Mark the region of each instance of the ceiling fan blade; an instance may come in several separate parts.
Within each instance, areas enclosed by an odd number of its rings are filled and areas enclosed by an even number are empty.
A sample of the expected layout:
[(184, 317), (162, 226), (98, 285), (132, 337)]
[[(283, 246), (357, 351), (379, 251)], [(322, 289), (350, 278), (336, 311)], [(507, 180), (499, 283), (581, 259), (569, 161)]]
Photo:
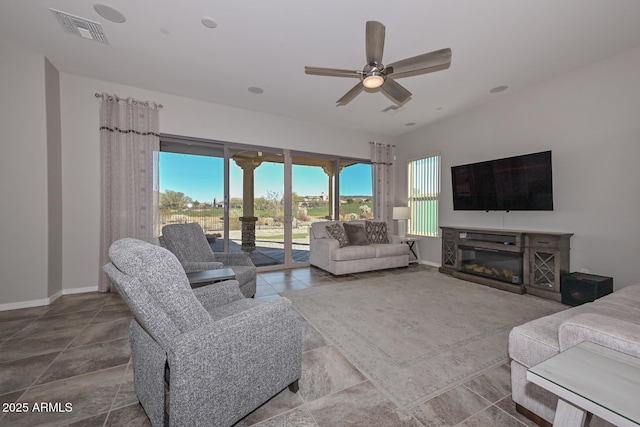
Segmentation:
[(362, 73), (361, 71), (346, 70), (340, 69), (327, 68), (317, 67), (311, 67), (305, 66), (305, 74), (328, 76), (343, 77), (357, 77), (359, 78)]
[(385, 26), (379, 22), (375, 21), (366, 21), (366, 54), (367, 64), (370, 64), (374, 63), (381, 64), (383, 55), (385, 36)]
[(387, 75), (393, 74), (394, 78), (405, 77), (397, 75), (401, 74), (419, 74), (436, 71), (449, 68), (451, 61), (452, 53), (450, 48), (445, 48), (395, 62), (386, 66)]
[(405, 103), (413, 94), (403, 87), (403, 86), (391, 79), (387, 78), (384, 83), (379, 89), (392, 99), (396, 104), (401, 105)]
[(364, 90), (364, 85), (363, 87), (362, 83), (359, 83), (350, 90), (341, 98), (336, 102), (337, 107), (338, 106), (343, 106), (347, 104), (352, 100), (359, 94)]

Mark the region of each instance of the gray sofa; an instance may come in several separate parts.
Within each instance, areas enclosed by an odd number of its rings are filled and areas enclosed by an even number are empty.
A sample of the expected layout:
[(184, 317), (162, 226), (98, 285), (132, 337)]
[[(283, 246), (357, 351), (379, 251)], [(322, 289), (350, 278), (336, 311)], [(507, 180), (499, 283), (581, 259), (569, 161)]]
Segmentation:
[[(327, 233), (327, 227), (336, 223), (344, 224), (344, 221), (322, 221), (312, 223), (310, 234), (310, 264), (336, 275), (341, 275), (360, 272), (401, 267), (407, 267), (409, 262), (409, 246), (401, 242), (397, 236), (387, 236), (390, 243), (376, 243), (355, 246), (351, 245), (341, 247), (338, 241)], [(347, 221), (349, 224), (366, 226), (366, 220)]]
[(534, 320), (512, 329), (509, 338), (509, 353), (511, 360), (512, 398), (519, 412), (524, 413), (531, 412), (552, 424), (558, 399), (552, 394), (534, 384), (527, 381), (526, 376), (527, 369), (583, 341), (589, 341), (640, 358), (640, 283), (622, 289), (593, 302), (585, 304)]

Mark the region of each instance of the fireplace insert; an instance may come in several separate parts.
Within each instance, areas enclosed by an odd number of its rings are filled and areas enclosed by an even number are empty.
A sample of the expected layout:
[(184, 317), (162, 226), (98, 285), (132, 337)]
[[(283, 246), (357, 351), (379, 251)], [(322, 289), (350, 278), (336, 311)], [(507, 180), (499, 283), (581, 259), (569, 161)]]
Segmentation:
[(522, 252), (504, 251), (493, 249), (474, 247), (459, 246), (462, 271), (466, 273), (476, 275), (514, 284), (522, 284), (523, 276), (523, 256)]

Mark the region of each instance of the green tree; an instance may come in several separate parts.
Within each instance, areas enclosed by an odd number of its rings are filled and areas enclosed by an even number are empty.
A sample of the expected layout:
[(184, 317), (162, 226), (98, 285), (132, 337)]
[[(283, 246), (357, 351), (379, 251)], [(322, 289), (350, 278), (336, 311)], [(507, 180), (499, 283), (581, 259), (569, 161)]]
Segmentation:
[(305, 201), (304, 197), (300, 196), (295, 192), (293, 192), (292, 195), (292, 201), (294, 205), (298, 205), (300, 203)]
[(238, 197), (231, 197), (229, 200), (230, 208), (242, 208), (243, 204), (243, 199)]
[(167, 190), (163, 193), (160, 193), (160, 209), (172, 209), (177, 210), (184, 209), (188, 203), (192, 203), (192, 199), (184, 194), (184, 193), (171, 190)]
[(281, 218), (283, 211), (283, 202), (282, 197), (280, 193), (268, 190), (266, 198), (267, 205), (265, 210), (268, 216), (275, 218)]

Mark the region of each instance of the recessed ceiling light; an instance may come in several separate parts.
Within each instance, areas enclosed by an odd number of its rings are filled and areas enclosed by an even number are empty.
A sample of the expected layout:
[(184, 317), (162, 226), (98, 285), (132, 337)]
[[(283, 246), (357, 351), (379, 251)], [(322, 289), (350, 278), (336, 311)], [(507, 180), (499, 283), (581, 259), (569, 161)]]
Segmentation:
[(202, 24), (206, 27), (212, 29), (216, 28), (217, 27), (217, 23), (210, 17), (203, 17), (201, 20)]
[(409, 122), (404, 124), (406, 125), (404, 126), (413, 126), (417, 124), (414, 122)]
[(248, 90), (250, 93), (257, 94), (261, 94), (265, 91), (262, 88), (258, 87), (249, 87)]
[(508, 86), (506, 85), (501, 85), (503, 86), (499, 86), (495, 87), (488, 92), (492, 93), (498, 93), (504, 91), (508, 89)]
[(102, 4), (95, 4), (94, 9), (99, 15), (108, 20), (115, 23), (124, 23), (126, 20), (125, 16), (120, 12), (110, 6)]

